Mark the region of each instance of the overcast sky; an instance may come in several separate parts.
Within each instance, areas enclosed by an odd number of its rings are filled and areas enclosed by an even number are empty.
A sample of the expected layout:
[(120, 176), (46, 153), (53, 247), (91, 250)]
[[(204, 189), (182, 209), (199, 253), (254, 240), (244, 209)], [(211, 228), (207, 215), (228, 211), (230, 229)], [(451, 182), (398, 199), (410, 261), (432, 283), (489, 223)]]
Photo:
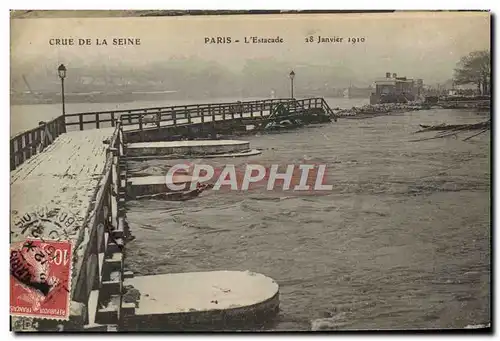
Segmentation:
[[(312, 64), (341, 66), (363, 74), (370, 78), (390, 71), (413, 78), (422, 78), (427, 82), (438, 82), (451, 78), (456, 62), (471, 51), (490, 49), (490, 14), (482, 12), (421, 12), (401, 12), (384, 14), (327, 14), (227, 16), (92, 18), (12, 19), (11, 24), (11, 64), (13, 76), (43, 68), (53, 69), (60, 63), (66, 64), (69, 68), (90, 65), (129, 65), (139, 68), (152, 62), (166, 61), (175, 56), (196, 57), (219, 62), (235, 71), (239, 71), (247, 59), (271, 57), (291, 63), (299, 69), (301, 64)], [(243, 40), (245, 36), (282, 37), (284, 44), (204, 44), (204, 38), (211, 36), (229, 36), (233, 39)], [(92, 38), (93, 46), (52, 46), (48, 43), (50, 38)], [(317, 35), (332, 37), (364, 37), (365, 43), (316, 44)], [(113, 37), (127, 37), (140, 38), (142, 45), (121, 47), (110, 45)], [(107, 39), (109, 46), (95, 46), (95, 38)], [(305, 43), (305, 38), (311, 34), (315, 37), (315, 43)]]

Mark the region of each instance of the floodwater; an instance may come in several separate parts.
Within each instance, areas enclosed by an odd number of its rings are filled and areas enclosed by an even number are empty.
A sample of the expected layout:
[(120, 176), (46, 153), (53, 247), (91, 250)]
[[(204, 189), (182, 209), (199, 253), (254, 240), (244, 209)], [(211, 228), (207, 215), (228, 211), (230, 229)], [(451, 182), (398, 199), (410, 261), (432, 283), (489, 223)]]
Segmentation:
[[(411, 134), (419, 129), (419, 124), (468, 123), (483, 121), (486, 117), (473, 111), (431, 110), (366, 119), (340, 119), (335, 123), (307, 127), (286, 133), (243, 137), (255, 148), (263, 149), (263, 154), (247, 158), (202, 160), (214, 165), (256, 163), (266, 165), (310, 162), (327, 164), (327, 183), (333, 186), (332, 192), (305, 195), (287, 191), (265, 191), (261, 186), (246, 192), (208, 191), (192, 201), (170, 202), (152, 200), (128, 202), (128, 220), (135, 239), (128, 244), (126, 266), (137, 275), (214, 270), (249, 270), (271, 276), (280, 286), (280, 313), (274, 324), (264, 327), (273, 330), (310, 330), (312, 321), (336, 330), (432, 328), (461, 328), (490, 322), (490, 135), (486, 133), (464, 142), (464, 138), (475, 132), (463, 133), (455, 137), (416, 142), (409, 140), (434, 136), (434, 133)], [(61, 108), (56, 105), (12, 106), (11, 134), (37, 125), (39, 121), (58, 116)], [(133, 108), (185, 103), (135, 103), (121, 104), (68, 104), (68, 112)], [(163, 175), (176, 160), (129, 163), (133, 174)], [(367, 100), (328, 99), (332, 107), (348, 107), (365, 104)]]
[[(253, 148), (263, 149), (262, 155), (240, 159), (209, 159), (202, 162), (220, 166), (229, 163), (285, 164), (306, 162), (327, 164), (327, 183), (333, 185), (333, 190), (327, 193), (301, 195), (290, 191), (267, 191), (260, 187), (246, 192), (209, 191), (193, 201), (169, 202), (152, 200), (128, 202), (128, 220), (135, 239), (127, 248), (126, 266), (137, 275), (216, 270), (249, 270), (271, 276), (280, 286), (280, 313), (275, 323), (264, 328), (278, 331), (309, 330), (312, 322), (335, 330), (433, 328), (461, 328), (490, 322), (490, 135), (486, 133), (464, 142), (471, 132), (452, 137), (416, 142), (409, 140), (434, 136), (434, 133), (411, 134), (419, 129), (419, 124), (470, 123), (485, 120), (485, 116), (471, 111), (431, 110), (359, 120), (341, 119), (336, 123), (308, 127), (285, 133), (245, 137)], [(130, 162), (131, 174), (163, 175), (176, 160), (158, 161)]]

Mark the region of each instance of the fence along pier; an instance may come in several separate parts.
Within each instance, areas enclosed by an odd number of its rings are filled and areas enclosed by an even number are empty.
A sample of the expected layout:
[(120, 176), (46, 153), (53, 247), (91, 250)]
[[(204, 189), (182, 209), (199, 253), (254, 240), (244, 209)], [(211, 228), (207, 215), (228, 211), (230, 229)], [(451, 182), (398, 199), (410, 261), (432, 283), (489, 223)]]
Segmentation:
[[(127, 173), (126, 164), (127, 142), (174, 140), (182, 138), (213, 137), (220, 133), (244, 132), (243, 126), (252, 125), (261, 130), (269, 123), (284, 120), (299, 120), (305, 124), (323, 122), (328, 122), (336, 117), (323, 98), (297, 99), (279, 99), (239, 102), (202, 104), (66, 114), (47, 122), (40, 122), (38, 127), (13, 136), (10, 141), (10, 160), (11, 210), (21, 212), (45, 205), (49, 207), (58, 206), (84, 219), (70, 240), (74, 243), (74, 258), (71, 291), (71, 320), (63, 323), (64, 330), (118, 330), (122, 320), (134, 315), (135, 306), (122, 301), (123, 282), (134, 275), (124, 271), (124, 258), (123, 251), (128, 233), (125, 212)], [(38, 320), (43, 330), (55, 329), (61, 322), (52, 320)], [(26, 238), (29, 234), (18, 236)]]

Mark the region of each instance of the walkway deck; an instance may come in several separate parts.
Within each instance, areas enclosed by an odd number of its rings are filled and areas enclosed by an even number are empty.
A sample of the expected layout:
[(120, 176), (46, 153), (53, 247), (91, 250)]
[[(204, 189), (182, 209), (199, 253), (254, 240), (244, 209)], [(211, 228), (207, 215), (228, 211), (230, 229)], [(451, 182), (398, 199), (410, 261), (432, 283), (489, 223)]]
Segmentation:
[[(105, 165), (107, 144), (102, 143), (105, 139), (109, 139), (113, 135), (114, 128), (99, 129), (71, 132), (61, 135), (41, 153), (32, 157), (10, 173), (11, 195), (11, 211), (17, 211), (19, 215), (31, 212), (40, 207), (60, 207), (84, 219), (96, 192)], [(12, 235), (12, 242), (20, 240), (27, 237), (17, 233)], [(51, 231), (43, 231), (47, 233)]]

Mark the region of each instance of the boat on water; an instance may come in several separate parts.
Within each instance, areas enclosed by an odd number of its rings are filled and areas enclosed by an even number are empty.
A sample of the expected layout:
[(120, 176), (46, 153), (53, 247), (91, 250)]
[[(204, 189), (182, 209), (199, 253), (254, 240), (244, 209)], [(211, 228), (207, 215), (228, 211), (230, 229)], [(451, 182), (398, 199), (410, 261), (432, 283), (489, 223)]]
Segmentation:
[(137, 200), (146, 199), (150, 199), (172, 201), (185, 201), (193, 199), (197, 197), (204, 191), (212, 188), (214, 184), (198, 184), (197, 188), (192, 190), (185, 191), (169, 192), (153, 194), (136, 196), (135, 199)]
[(298, 119), (283, 119), (285, 120), (273, 121), (268, 123), (264, 128), (265, 131), (277, 131), (293, 129), (298, 128), (304, 126), (304, 123)]

